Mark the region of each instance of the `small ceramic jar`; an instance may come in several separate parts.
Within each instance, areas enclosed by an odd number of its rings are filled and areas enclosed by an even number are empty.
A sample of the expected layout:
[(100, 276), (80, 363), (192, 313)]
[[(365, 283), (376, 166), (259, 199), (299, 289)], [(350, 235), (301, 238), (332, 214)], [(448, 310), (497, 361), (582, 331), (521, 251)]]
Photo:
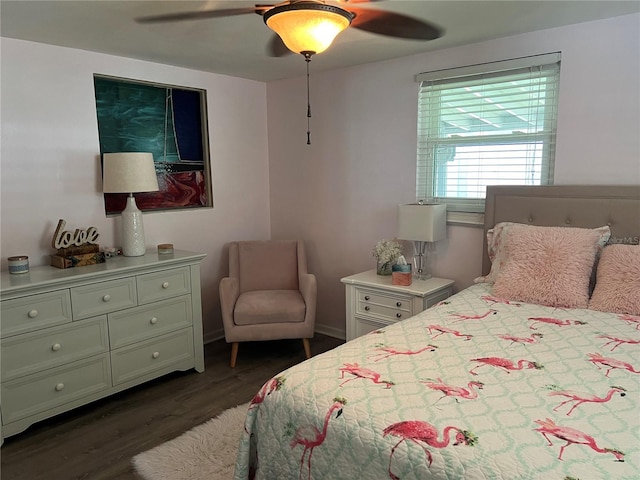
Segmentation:
[(174, 253), (173, 244), (158, 244), (157, 247), (158, 254), (163, 255), (172, 254)]
[(28, 256), (22, 255), (16, 256), (8, 257), (8, 268), (10, 274), (21, 274), (29, 272), (29, 263)]

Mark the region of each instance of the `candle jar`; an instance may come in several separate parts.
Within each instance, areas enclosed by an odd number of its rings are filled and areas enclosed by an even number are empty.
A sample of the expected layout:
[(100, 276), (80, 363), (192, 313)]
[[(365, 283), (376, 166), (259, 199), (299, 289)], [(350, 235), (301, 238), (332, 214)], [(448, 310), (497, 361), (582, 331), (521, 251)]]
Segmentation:
[(8, 257), (8, 268), (10, 274), (21, 274), (29, 272), (29, 265), (28, 256), (22, 255), (16, 256)]

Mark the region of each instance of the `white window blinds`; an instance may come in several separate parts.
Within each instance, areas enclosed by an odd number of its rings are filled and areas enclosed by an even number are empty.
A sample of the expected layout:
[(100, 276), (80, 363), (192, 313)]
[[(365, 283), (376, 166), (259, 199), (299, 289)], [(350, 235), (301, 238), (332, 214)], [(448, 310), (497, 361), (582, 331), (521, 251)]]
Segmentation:
[(560, 63), (560, 53), (555, 53), (443, 71), (425, 73), (415, 76), (419, 83), (417, 170), (416, 195), (418, 200), (423, 199), (447, 204), (450, 211), (483, 212), (486, 185), (544, 185), (553, 183), (553, 176)]

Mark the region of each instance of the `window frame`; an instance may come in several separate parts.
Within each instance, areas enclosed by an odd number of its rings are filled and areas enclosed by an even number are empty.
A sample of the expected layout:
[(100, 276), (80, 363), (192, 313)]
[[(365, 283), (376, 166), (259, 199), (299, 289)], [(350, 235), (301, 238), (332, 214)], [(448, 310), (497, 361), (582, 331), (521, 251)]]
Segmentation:
[[(483, 213), (485, 198), (438, 196), (434, 194), (437, 177), (437, 170), (442, 163), (433, 154), (436, 144), (443, 145), (495, 146), (513, 144), (533, 144), (538, 141), (542, 143), (540, 174), (539, 185), (552, 185), (554, 178), (555, 152), (555, 141), (557, 128), (559, 81), (561, 56), (560, 51), (502, 61), (421, 73), (414, 77), (419, 84), (418, 100), (416, 178), (416, 199), (448, 204), (448, 211), (458, 212)], [(553, 98), (550, 124), (537, 133), (513, 132), (509, 134), (429, 137), (421, 132), (425, 121), (433, 123), (426, 130), (440, 132), (440, 114), (424, 113), (422, 103), (429, 101), (423, 91), (426, 82), (437, 85), (439, 90), (445, 90), (448, 84), (459, 86), (461, 82), (477, 83), (478, 78), (503, 80), (505, 76), (510, 76), (525, 71), (539, 72), (539, 77), (544, 77), (548, 71), (555, 76), (552, 88)], [(495, 184), (503, 184), (497, 178)], [(478, 168), (483, 164), (479, 159)], [(527, 142), (527, 138), (536, 140)]]

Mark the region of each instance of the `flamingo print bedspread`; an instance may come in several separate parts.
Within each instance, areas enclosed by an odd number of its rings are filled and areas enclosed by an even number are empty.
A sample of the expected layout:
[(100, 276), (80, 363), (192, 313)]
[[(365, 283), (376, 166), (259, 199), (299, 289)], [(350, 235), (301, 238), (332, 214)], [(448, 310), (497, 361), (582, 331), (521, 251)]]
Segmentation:
[(363, 336), (280, 373), (261, 388), (248, 410), (235, 469), (235, 479), (278, 480), (468, 479), (489, 480), (540, 479), (549, 480), (640, 479), (640, 317), (583, 310), (569, 310), (502, 301), (492, 296), (487, 285), (475, 285), (419, 315)]

